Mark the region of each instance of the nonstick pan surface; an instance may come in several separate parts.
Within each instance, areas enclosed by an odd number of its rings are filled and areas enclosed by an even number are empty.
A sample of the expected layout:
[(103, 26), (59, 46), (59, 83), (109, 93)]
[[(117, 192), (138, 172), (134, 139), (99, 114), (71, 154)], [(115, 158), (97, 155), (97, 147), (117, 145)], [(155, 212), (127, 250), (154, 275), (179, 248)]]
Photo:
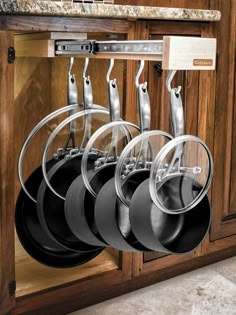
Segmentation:
[[(65, 127), (79, 117), (84, 117), (91, 114), (102, 114), (107, 116), (110, 113), (105, 109), (92, 109), (77, 113), (66, 119), (55, 129), (49, 138), (44, 150), (42, 161), (42, 168), (44, 179), (40, 185), (37, 197), (37, 208), (39, 219), (46, 232), (54, 241), (68, 249), (80, 252), (95, 250), (99, 248), (87, 244), (76, 238), (69, 228), (65, 218), (64, 209), (65, 198), (68, 189), (74, 180), (81, 172), (81, 161), (83, 150), (78, 154), (69, 159), (65, 159), (57, 163), (48, 173), (45, 168), (45, 162), (49, 148), (58, 133)], [(93, 153), (89, 159), (89, 168), (93, 167), (94, 159), (98, 153)]]
[[(127, 142), (133, 137), (130, 127), (134, 129), (136, 133), (139, 132), (139, 128), (135, 125), (131, 123), (122, 121), (117, 121), (106, 124), (95, 132), (90, 139), (85, 149), (82, 161), (81, 174), (71, 185), (67, 193), (65, 205), (65, 214), (69, 227), (78, 238), (92, 245), (108, 246), (107, 244), (103, 239), (97, 229), (94, 214), (94, 209), (97, 195), (105, 183), (111, 179), (114, 175), (116, 164), (116, 159), (114, 155), (113, 145), (111, 140), (115, 130), (117, 136), (115, 146), (117, 148), (116, 153), (118, 156)], [(102, 155), (96, 162), (97, 168), (89, 170), (87, 161), (92, 149), (95, 148), (101, 152), (110, 152), (111, 156)], [(102, 163), (101, 160), (106, 161), (104, 165), (99, 165)], [(108, 131), (109, 141), (106, 138)]]
[[(17, 200), (15, 211), (15, 223), (17, 234), (22, 245), (26, 251), (32, 258), (41, 263), (50, 267), (59, 268), (68, 268), (80, 265), (97, 256), (101, 251), (100, 249), (91, 253), (77, 253), (73, 251), (67, 250), (53, 241), (46, 233), (40, 224), (37, 213), (37, 205), (26, 194), (22, 188)], [(26, 187), (30, 193), (34, 196), (36, 195), (40, 184), (43, 178), (41, 167), (38, 167), (31, 175), (25, 183)], [(58, 161), (54, 160), (50, 160), (47, 164), (47, 171)]]
[[(37, 198), (37, 210), (39, 219), (42, 226), (50, 238), (67, 249), (82, 252), (98, 250), (100, 248), (92, 246), (79, 240), (71, 231), (66, 220), (64, 210), (64, 200), (55, 195), (49, 188), (44, 180), (43, 180), (39, 188)], [(48, 177), (53, 186), (61, 195), (65, 196), (71, 184), (80, 173), (82, 155), (68, 161), (64, 160), (60, 161), (52, 167), (48, 173)], [(94, 160), (90, 158), (89, 162), (90, 168), (93, 167)]]
[[(107, 243), (103, 239), (98, 231), (95, 223), (94, 212), (95, 203), (96, 199), (87, 189), (84, 183), (82, 175), (79, 175), (74, 181), (69, 188), (66, 196), (65, 209), (65, 213), (66, 219), (71, 230), (78, 238), (92, 245), (97, 246), (107, 246)], [(97, 195), (103, 186), (110, 178), (114, 176), (114, 171), (116, 164), (112, 164), (108, 165), (98, 171), (92, 170), (88, 170), (88, 177), (93, 188)]]
[[(131, 227), (129, 221), (129, 208), (127, 207), (121, 202), (116, 193), (115, 182), (114, 177), (103, 186), (98, 195), (96, 200), (95, 207), (95, 221), (99, 232), (105, 241), (111, 246), (117, 249), (121, 250), (134, 252), (141, 251), (145, 252), (151, 251), (141, 244), (139, 242), (136, 238), (132, 232)], [(123, 187), (126, 192), (126, 198), (131, 199), (134, 192), (140, 184), (142, 182), (149, 176), (149, 171), (145, 170), (140, 170), (126, 178), (126, 180), (123, 185)]]
[[(204, 197), (201, 202), (190, 211), (179, 214), (168, 214), (159, 209), (152, 201), (149, 190), (149, 181), (147, 178), (137, 189), (133, 195), (130, 206), (130, 221), (133, 232), (139, 241), (145, 246), (153, 250), (173, 254), (184, 254), (192, 251), (201, 244), (208, 232), (211, 221), (211, 208), (207, 196)], [(179, 175), (174, 177), (167, 182), (168, 186), (166, 188), (164, 183), (160, 194), (163, 198), (163, 202), (169, 206), (174, 207), (176, 203), (182, 207), (184, 200), (193, 200), (202, 187), (197, 182), (193, 182), (193, 178)], [(178, 186), (181, 181), (182, 192), (182, 197), (179, 193)], [(188, 188), (193, 186), (193, 190)], [(167, 193), (171, 190), (171, 194)], [(169, 188), (172, 184), (172, 189)]]

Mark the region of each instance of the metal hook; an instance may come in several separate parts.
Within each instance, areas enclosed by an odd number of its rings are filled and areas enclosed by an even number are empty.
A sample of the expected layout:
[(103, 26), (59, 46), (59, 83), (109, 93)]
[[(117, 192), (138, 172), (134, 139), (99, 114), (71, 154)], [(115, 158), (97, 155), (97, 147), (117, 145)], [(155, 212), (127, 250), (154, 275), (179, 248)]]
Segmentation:
[(136, 74), (135, 79), (135, 84), (137, 88), (138, 88), (140, 84), (139, 81), (141, 75), (143, 71), (145, 65), (145, 61), (144, 60), (140, 60), (139, 67)]
[(114, 66), (114, 59), (110, 59), (110, 62), (108, 71), (106, 77), (107, 83), (111, 82), (110, 81), (110, 77), (112, 70)]
[[(178, 70), (171, 70), (168, 75), (167, 77), (166, 84), (167, 90), (168, 88), (168, 90), (170, 94), (172, 89), (171, 87), (171, 83), (177, 71)], [(180, 94), (182, 86), (181, 88), (181, 86), (177, 86), (179, 87), (177, 88), (175, 93), (178, 95)]]
[(71, 57), (69, 61), (68, 72), (68, 77), (72, 76), (71, 75), (71, 73), (74, 63), (74, 57)]
[(87, 78), (86, 77), (87, 70), (89, 65), (89, 58), (85, 58), (85, 62), (83, 72), (83, 79)]

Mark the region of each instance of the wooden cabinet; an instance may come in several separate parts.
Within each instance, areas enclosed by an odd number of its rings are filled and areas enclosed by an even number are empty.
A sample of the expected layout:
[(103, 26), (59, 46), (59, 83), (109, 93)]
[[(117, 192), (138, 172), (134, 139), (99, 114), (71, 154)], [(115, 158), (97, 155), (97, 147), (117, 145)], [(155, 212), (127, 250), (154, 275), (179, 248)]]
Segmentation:
[(217, 29), (219, 50), (219, 56), (217, 74), (214, 128), (214, 144), (215, 172), (212, 190), (212, 204), (214, 211), (211, 234), (211, 240), (215, 240), (230, 236), (235, 235), (236, 227), (236, 162), (235, 139), (236, 115), (235, 117), (236, 101), (235, 93), (236, 81), (235, 67), (236, 45), (236, 20), (235, 15), (236, 5), (235, 1), (229, 1), (228, 5), (224, 5), (221, 1), (219, 7), (222, 13), (223, 18), (220, 25)]
[[(182, 1), (173, 1), (151, 0), (150, 5), (220, 9), (222, 13), (222, 21), (218, 23), (179, 21), (139, 21), (69, 18), (61, 19), (50, 17), (10, 17), (2, 22), (4, 30), (0, 32), (0, 44), (2, 53), (0, 57), (0, 151), (0, 300), (0, 314), (65, 314), (72, 311), (171, 277), (236, 254), (236, 216), (235, 143), (235, 78), (236, 24), (234, 15), (236, 4), (234, 0), (226, 2), (216, 0)], [(182, 85), (186, 124), (186, 132), (200, 137), (206, 142), (214, 155), (215, 174), (210, 195), (213, 212), (213, 220), (210, 234), (200, 248), (190, 254), (182, 256), (172, 256), (159, 253), (140, 254), (122, 253), (109, 249), (84, 266), (67, 270), (55, 270), (44, 267), (32, 260), (24, 251), (14, 237), (14, 201), (20, 189), (16, 174), (16, 167), (19, 150), (26, 135), (38, 120), (54, 109), (63, 106), (66, 99), (66, 82), (63, 77), (69, 59), (26, 58), (16, 59), (12, 65), (8, 63), (8, 48), (14, 45), (14, 32), (22, 32), (36, 30), (63, 31), (67, 22), (70, 26), (70, 31), (89, 32), (93, 38), (107, 38), (111, 35), (117, 39), (158, 39), (165, 35), (176, 35), (218, 37), (218, 63), (216, 72), (205, 71), (197, 72), (178, 72), (175, 78), (176, 84)], [(154, 62), (148, 62), (141, 79), (148, 81), (152, 108), (152, 128), (170, 131), (168, 94), (165, 86), (166, 72), (158, 73)], [(133, 81), (138, 62), (132, 61), (123, 62), (117, 61), (115, 73), (119, 83), (121, 98), (123, 102), (123, 115), (129, 120), (137, 122), (136, 93)], [(93, 60), (90, 65), (91, 76), (94, 82), (95, 102), (105, 105), (106, 92), (105, 79), (102, 84), (100, 78), (104, 77), (108, 62)], [(39, 161), (40, 157), (37, 146), (33, 150), (34, 162), (29, 155), (26, 161), (27, 167), (25, 174), (29, 174)], [(49, 125), (36, 144), (41, 146), (53, 127)], [(116, 3), (146, 4), (145, 0), (131, 1), (116, 0)], [(76, 73), (81, 73), (83, 65), (82, 61), (76, 61)], [(81, 87), (79, 91), (81, 97)]]
[[(137, 255), (135, 260), (134, 275), (139, 276), (155, 270), (167, 270), (167, 266), (173, 266), (177, 269), (185, 261), (191, 264), (195, 261), (204, 261), (208, 255), (215, 255), (219, 257), (225, 252), (231, 255), (235, 255), (236, 233), (235, 164), (235, 108), (236, 104), (235, 91), (235, 83), (236, 21), (234, 13), (236, 8), (235, 0), (226, 4), (221, 1), (211, 1), (211, 8), (220, 10), (222, 14), (222, 20), (209, 30), (208, 36), (216, 36), (218, 40), (218, 59), (215, 77), (212, 73), (194, 72), (179, 73), (175, 80), (183, 86), (183, 98), (185, 110), (186, 128), (187, 132), (204, 139), (213, 152), (214, 166), (214, 176), (212, 188), (209, 194), (213, 213), (212, 224), (209, 237), (199, 249), (191, 255), (181, 257), (164, 255), (160, 253), (149, 253), (142, 255)], [(151, 93), (152, 113), (152, 127), (170, 131), (168, 95), (165, 91), (165, 72), (161, 76), (154, 68), (154, 63), (150, 63), (147, 76)], [(184, 28), (186, 35), (199, 36), (207, 33), (204, 23), (198, 30), (195, 26), (182, 27), (178, 24), (174, 28), (170, 27), (165, 31), (176, 34)], [(158, 28), (154, 22), (149, 28), (149, 38), (158, 39), (163, 26)]]

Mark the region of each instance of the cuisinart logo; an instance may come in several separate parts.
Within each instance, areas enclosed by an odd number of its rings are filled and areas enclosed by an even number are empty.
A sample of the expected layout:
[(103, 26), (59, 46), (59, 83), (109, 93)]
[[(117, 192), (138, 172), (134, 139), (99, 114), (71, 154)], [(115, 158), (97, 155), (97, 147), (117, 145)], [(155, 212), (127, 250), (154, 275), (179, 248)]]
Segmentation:
[(213, 59), (194, 59), (193, 62), (193, 66), (213, 66)]

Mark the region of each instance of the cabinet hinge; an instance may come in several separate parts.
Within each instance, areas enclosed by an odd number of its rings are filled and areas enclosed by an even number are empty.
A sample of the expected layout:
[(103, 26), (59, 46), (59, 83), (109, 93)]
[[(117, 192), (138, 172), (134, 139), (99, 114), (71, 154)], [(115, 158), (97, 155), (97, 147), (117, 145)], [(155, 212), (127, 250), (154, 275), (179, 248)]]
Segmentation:
[(161, 77), (163, 71), (162, 66), (162, 62), (161, 61), (157, 62), (154, 66), (154, 68)]
[(10, 282), (8, 287), (9, 291), (9, 296), (13, 296), (15, 294), (16, 288), (16, 281), (14, 280)]
[(9, 47), (8, 50), (8, 62), (9, 64), (13, 64), (15, 60), (15, 51), (14, 47)]

